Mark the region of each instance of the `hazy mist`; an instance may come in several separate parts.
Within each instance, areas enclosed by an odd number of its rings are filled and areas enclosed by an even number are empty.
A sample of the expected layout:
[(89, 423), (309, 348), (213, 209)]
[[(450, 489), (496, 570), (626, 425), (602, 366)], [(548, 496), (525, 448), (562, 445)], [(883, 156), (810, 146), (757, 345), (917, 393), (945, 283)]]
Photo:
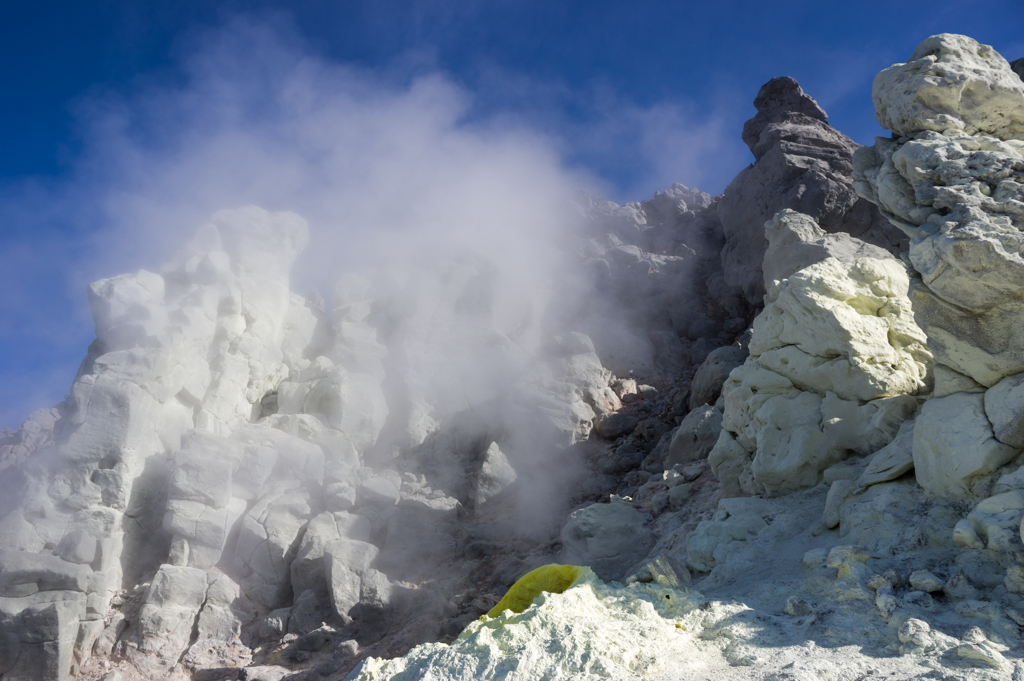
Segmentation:
[[(311, 244), (293, 272), (293, 289), (302, 293), (317, 288), (326, 299), (337, 275), (352, 271), (398, 286), (414, 286), (418, 274), (449, 258), (486, 256), (502, 313), (514, 318), (550, 292), (545, 283), (559, 266), (551, 260), (551, 240), (563, 236), (569, 196), (581, 186), (617, 197), (624, 190), (565, 161), (628, 146), (628, 163), (644, 168), (629, 191), (647, 191), (638, 200), (676, 181), (698, 185), (702, 168), (730, 134), (713, 113), (697, 118), (679, 102), (642, 107), (604, 92), (565, 95), (552, 86), (495, 71), (493, 88), (509, 87), (510, 109), (482, 115), (474, 109), (474, 95), (442, 73), (374, 72), (322, 59), (292, 31), (241, 17), (214, 31), (195, 32), (180, 44), (180, 68), (137, 83), (129, 92), (91, 92), (75, 105), (81, 128), (81, 148), (72, 155), (67, 179), (30, 181), (1, 189), (0, 208), (8, 227), (2, 257), (3, 285), (0, 337), (12, 360), (1, 376), (9, 387), (0, 404), (0, 420), (14, 427), (33, 409), (60, 401), (92, 335), (83, 290), (88, 281), (142, 268), (154, 269), (218, 209), (248, 204), (298, 213), (310, 223)], [(554, 106), (568, 95), (594, 110), (585, 123), (570, 123)]]

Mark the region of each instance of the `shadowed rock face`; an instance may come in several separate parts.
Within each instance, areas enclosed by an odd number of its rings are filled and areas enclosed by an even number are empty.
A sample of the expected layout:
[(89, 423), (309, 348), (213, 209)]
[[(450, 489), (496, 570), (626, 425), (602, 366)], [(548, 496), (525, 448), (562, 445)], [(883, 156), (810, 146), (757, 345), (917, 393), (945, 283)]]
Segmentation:
[(784, 118), (791, 118), (795, 115), (804, 116), (827, 124), (827, 114), (812, 97), (803, 92), (796, 80), (790, 77), (778, 77), (771, 80), (761, 87), (754, 101), (758, 113), (744, 124), (742, 138), (758, 161), (763, 156), (766, 149), (761, 143), (761, 135), (770, 124)]
[(1024, 80), (1024, 58), (1021, 58), (1009, 63), (1013, 71)]
[(754, 155), (755, 163), (737, 175), (717, 206), (726, 241), (722, 254), (722, 264), (727, 282), (742, 293), (751, 304), (760, 304), (764, 289), (760, 264), (767, 246), (763, 233), (765, 222), (781, 210), (788, 208), (812, 216), (826, 232), (845, 232), (895, 253), (902, 236), (884, 220), (873, 206), (857, 197), (852, 185), (852, 153), (859, 146), (829, 125), (825, 111), (790, 77), (774, 78), (762, 87), (753, 103), (759, 112), (744, 124), (743, 139)]

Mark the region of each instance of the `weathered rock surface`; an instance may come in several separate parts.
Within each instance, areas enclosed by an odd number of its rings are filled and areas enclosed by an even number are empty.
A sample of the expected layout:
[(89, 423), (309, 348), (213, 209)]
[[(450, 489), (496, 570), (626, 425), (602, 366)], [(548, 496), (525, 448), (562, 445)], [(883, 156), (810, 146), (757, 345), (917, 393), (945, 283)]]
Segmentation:
[(907, 291), (908, 280), (904, 266), (885, 251), (844, 235), (826, 235), (810, 217), (786, 210), (764, 225), (770, 243), (764, 269), (769, 303), (754, 323), (749, 358), (725, 381), (723, 431), (708, 459), (727, 494), (752, 493), (785, 494), (818, 484), (822, 472), (849, 452), (869, 455), (892, 441), (901, 423), (917, 410), (917, 395), (930, 389), (931, 358), (923, 334), (914, 322)]
[(764, 291), (761, 269), (755, 265), (762, 261), (767, 245), (761, 226), (783, 209), (792, 209), (812, 217), (827, 232), (844, 232), (889, 249), (895, 249), (901, 241), (900, 234), (884, 221), (873, 206), (857, 197), (852, 180), (852, 155), (857, 145), (829, 125), (825, 113), (813, 98), (805, 94), (793, 78), (772, 78), (762, 87), (754, 103), (759, 113), (744, 125), (743, 138), (756, 158), (754, 164), (739, 173), (726, 190), (717, 208), (726, 242), (722, 252), (722, 265), (726, 280), (743, 294), (751, 305), (759, 305)]
[(0, 470), (15, 465), (23, 463), (34, 453), (53, 444), (53, 434), (57, 423), (63, 414), (60, 408), (51, 409), (39, 409), (30, 414), (26, 421), (16, 430), (8, 428), (0, 429)]
[(700, 366), (692, 379), (690, 389), (690, 395), (688, 403), (691, 410), (707, 404), (714, 405), (721, 393), (721, 389), (732, 370), (741, 365), (749, 354), (748, 349), (735, 346), (723, 346), (712, 351)]
[[(407, 285), (342, 275), (329, 302), (288, 291), (288, 270), (306, 238), (301, 219), (251, 208), (222, 213), (158, 273), (140, 272), (95, 283), (89, 291), (98, 334), (67, 401), (0, 439), (0, 672), (4, 678), (280, 678), (297, 672), (305, 678), (375, 678), (401, 673), (438, 678), (538, 678), (549, 675), (673, 678), (841, 678), (953, 676), (976, 681), (1020, 673), (1024, 575), (1021, 369), (1003, 331), (1016, 323), (1020, 142), (1003, 131), (974, 134), (1015, 91), (998, 59), (962, 40), (941, 38), (936, 58), (890, 72), (905, 86), (885, 112), (933, 122), (952, 115), (964, 125), (909, 133), (858, 154), (858, 185), (912, 236), (908, 258), (921, 278), (889, 254), (895, 241), (868, 204), (850, 195), (850, 142), (829, 127), (820, 108), (788, 78), (766, 84), (743, 134), (757, 161), (719, 200), (678, 185), (643, 202), (619, 206), (584, 195), (550, 302), (532, 310), (498, 310), (487, 260), (468, 257), (418, 271)], [(520, 615), (482, 619), (506, 588), (534, 567), (557, 561), (594, 566), (564, 594), (542, 594)], [(755, 253), (759, 294), (735, 279), (745, 247)], [(954, 98), (934, 66), (952, 60), (948, 74), (970, 97)], [(805, 204), (814, 216), (772, 209), (773, 202)], [(942, 363), (934, 368), (920, 323)], [(767, 306), (749, 327), (762, 292)]]
[(892, 441), (873, 455), (857, 481), (857, 486), (862, 488), (896, 479), (914, 469), (914, 458), (913, 454), (915, 421), (911, 419), (903, 422)]
[(932, 399), (925, 403), (915, 425), (913, 447), (915, 471), (919, 483), (930, 493), (943, 496), (967, 496), (973, 484), (983, 477), (992, 473), (1015, 457), (1019, 450), (1002, 443), (995, 438), (990, 422), (985, 415), (982, 394), (956, 393), (945, 397)]
[[(927, 419), (915, 427), (914, 452), (918, 480), (931, 495), (968, 496), (975, 485), (1015, 456), (1013, 377), (1024, 370), (1024, 344), (1015, 328), (1024, 312), (1018, 296), (1024, 265), (1020, 232), (1024, 219), (1024, 85), (997, 52), (964, 36), (944, 34), (925, 39), (906, 64), (896, 65), (878, 75), (873, 93), (879, 121), (902, 136), (898, 139), (877, 139), (875, 146), (857, 151), (854, 159), (857, 191), (879, 206), (883, 214), (912, 237), (908, 258), (919, 276), (910, 281), (915, 316), (928, 338), (942, 381), (927, 408)], [(988, 389), (994, 391), (991, 397), (981, 395)]]
[(604, 504), (594, 504), (574, 512), (561, 532), (563, 546), (562, 559), (563, 563), (590, 566), (603, 581), (621, 580), (629, 568), (646, 556), (655, 541), (650, 530), (645, 527), (646, 521), (641, 513), (628, 504), (619, 502)]
[(981, 45), (969, 37), (951, 34), (939, 34), (931, 37), (920, 43), (906, 64), (898, 64), (884, 70), (875, 77), (872, 95), (879, 125), (900, 135), (909, 135), (925, 131), (939, 132), (960, 131), (968, 135), (989, 135), (1002, 139), (1024, 139), (1024, 85), (999, 54), (989, 46)]
[(664, 468), (670, 468), (678, 464), (688, 464), (706, 458), (718, 439), (722, 424), (722, 413), (716, 408), (706, 404), (691, 411), (683, 420), (672, 438), (664, 463)]

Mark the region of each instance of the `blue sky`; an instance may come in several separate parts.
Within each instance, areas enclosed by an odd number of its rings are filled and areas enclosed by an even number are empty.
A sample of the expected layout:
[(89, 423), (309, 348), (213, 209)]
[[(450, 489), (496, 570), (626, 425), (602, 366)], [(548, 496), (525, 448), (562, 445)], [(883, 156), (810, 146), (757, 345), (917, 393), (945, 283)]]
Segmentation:
[[(532, 0), (219, 2), (186, 0), (155, 3), (109, 1), (4, 3), (0, 9), (0, 149), (0, 382), (0, 426), (15, 426), (32, 410), (61, 400), (93, 335), (83, 290), (87, 281), (155, 265), (211, 210), (249, 200), (297, 210), (326, 225), (339, 204), (326, 201), (332, 178), (358, 183), (361, 162), (376, 164), (377, 146), (351, 152), (350, 167), (324, 173), (316, 136), (295, 129), (325, 124), (327, 131), (387, 117), (396, 128), (379, 128), (387, 140), (418, 129), (408, 142), (421, 150), (413, 167), (429, 174), (434, 154), (449, 155), (453, 137), (460, 149), (489, 153), (515, 143), (530, 148), (530, 167), (549, 167), (620, 202), (642, 199), (676, 181), (717, 194), (751, 158), (739, 135), (759, 86), (773, 75), (792, 75), (828, 111), (832, 125), (864, 145), (883, 132), (874, 121), (869, 89), (876, 71), (907, 58), (921, 39), (938, 32), (960, 32), (993, 46), (1010, 60), (1024, 56), (1024, 4), (1019, 0), (990, 0), (979, 13), (978, 3), (786, 2), (541, 2)], [(376, 170), (381, 182), (370, 193), (418, 184), (399, 172), (411, 152), (407, 148)], [(339, 135), (328, 151), (336, 166), (348, 144)], [(295, 87), (311, 101), (299, 106), (286, 102)], [(195, 179), (213, 167), (224, 182)], [(329, 104), (314, 101), (319, 92), (328, 92)]]

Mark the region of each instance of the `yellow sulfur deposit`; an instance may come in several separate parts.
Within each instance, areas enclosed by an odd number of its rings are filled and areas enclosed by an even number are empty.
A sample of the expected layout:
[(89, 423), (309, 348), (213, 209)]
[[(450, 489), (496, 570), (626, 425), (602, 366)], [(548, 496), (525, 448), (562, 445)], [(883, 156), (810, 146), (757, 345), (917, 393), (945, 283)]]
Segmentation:
[(500, 602), (487, 613), (487, 617), (495, 617), (499, 615), (505, 610), (511, 610), (516, 613), (521, 613), (529, 607), (535, 598), (543, 592), (556, 593), (562, 593), (571, 586), (583, 573), (583, 568), (571, 565), (549, 564), (530, 571), (513, 584)]

